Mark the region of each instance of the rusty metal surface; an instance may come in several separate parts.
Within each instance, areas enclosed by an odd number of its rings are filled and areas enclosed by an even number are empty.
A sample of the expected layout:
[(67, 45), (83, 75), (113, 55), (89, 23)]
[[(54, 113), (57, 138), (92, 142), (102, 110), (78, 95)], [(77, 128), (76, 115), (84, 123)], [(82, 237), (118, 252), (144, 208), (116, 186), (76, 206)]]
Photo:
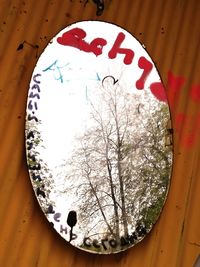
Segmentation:
[[(53, 0), (34, 1), (30, 0), (0, 0), (0, 168), (0, 266), (14, 266), (25, 267), (29, 266), (90, 267), (108, 266), (139, 267), (146, 266), (157, 267), (189, 267), (194, 265), (200, 253), (200, 232), (199, 228), (200, 216), (199, 210), (200, 194), (200, 143), (199, 139), (200, 127), (200, 78), (199, 74), (200, 64), (199, 44), (200, 40), (200, 2), (196, 0), (170, 0), (164, 1), (154, 0), (107, 0), (102, 15), (96, 17), (96, 5), (91, 1), (67, 0), (69, 1)], [(78, 250), (69, 245), (51, 228), (43, 215), (35, 198), (29, 178), (25, 157), (24, 136), (24, 125), (27, 94), (30, 78), (38, 57), (52, 37), (63, 28), (72, 22), (90, 19), (99, 19), (117, 24), (129, 31), (145, 45), (147, 50), (156, 64), (166, 87), (171, 109), (174, 134), (174, 159), (173, 174), (168, 198), (160, 218), (151, 232), (142, 242), (126, 252), (117, 255), (105, 256), (91, 255)]]

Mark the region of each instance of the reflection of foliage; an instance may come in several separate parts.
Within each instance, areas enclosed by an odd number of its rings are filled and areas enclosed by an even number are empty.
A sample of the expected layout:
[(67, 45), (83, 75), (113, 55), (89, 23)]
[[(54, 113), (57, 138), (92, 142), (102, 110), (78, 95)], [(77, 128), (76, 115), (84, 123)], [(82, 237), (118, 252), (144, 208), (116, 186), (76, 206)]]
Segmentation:
[(168, 188), (169, 179), (169, 175), (171, 170), (171, 152), (169, 148), (163, 142), (163, 138), (166, 138), (167, 130), (166, 131), (167, 117), (168, 111), (166, 106), (162, 106), (160, 110), (155, 111), (152, 115), (153, 115), (153, 119), (149, 120), (147, 127), (150, 134), (150, 139), (148, 144), (144, 146), (143, 153), (145, 159), (144, 165), (140, 170), (141, 174), (144, 178), (147, 185), (145, 194), (149, 193), (151, 197), (151, 201), (143, 206), (143, 213), (146, 223), (147, 227), (151, 227), (156, 220), (160, 212), (164, 202)]
[[(50, 204), (54, 204), (53, 202), (49, 203), (49, 196), (52, 191), (54, 185), (53, 182), (53, 178), (51, 172), (48, 167), (46, 162), (44, 161), (42, 157), (41, 152), (44, 148), (42, 145), (43, 141), (41, 137), (41, 133), (39, 129), (41, 122), (38, 122), (36, 126), (34, 123), (28, 122), (27, 121), (26, 129), (27, 145), (27, 158), (27, 162), (31, 179), (34, 190), (35, 191), (42, 209), (45, 213), (46, 213)], [(42, 192), (39, 195), (38, 192)]]
[(144, 208), (141, 212), (142, 217), (144, 218), (144, 222), (148, 230), (149, 229), (151, 228), (153, 223), (155, 223), (162, 209), (165, 199), (165, 195), (164, 193), (160, 196), (158, 196), (155, 202), (151, 204), (152, 205), (148, 207), (144, 207)]
[[(107, 234), (119, 241), (120, 236), (129, 236), (131, 231), (135, 230), (138, 222), (142, 221), (146, 223), (145, 227), (149, 231), (159, 214), (168, 188), (168, 182), (171, 165), (171, 153), (169, 149), (165, 148), (164, 141), (166, 124), (169, 117), (168, 110), (164, 103), (159, 109), (158, 103), (152, 99), (150, 95), (146, 94), (144, 99), (139, 95), (134, 96), (126, 92), (119, 86), (106, 81), (102, 88), (95, 88), (95, 93), (91, 94), (89, 98), (89, 106), (90, 114), (85, 131), (76, 138), (76, 147), (71, 158), (67, 163), (67, 180), (74, 184), (70, 188), (71, 194), (77, 195), (76, 204), (81, 210), (81, 217), (82, 227), (88, 226), (87, 236), (96, 235), (97, 239)], [(144, 106), (140, 103), (145, 102)]]

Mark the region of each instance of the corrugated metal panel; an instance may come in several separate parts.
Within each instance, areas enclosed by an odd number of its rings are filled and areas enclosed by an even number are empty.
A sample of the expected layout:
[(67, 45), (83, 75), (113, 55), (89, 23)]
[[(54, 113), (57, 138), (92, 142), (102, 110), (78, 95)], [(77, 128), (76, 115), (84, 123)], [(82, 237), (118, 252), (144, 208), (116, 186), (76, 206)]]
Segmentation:
[[(200, 2), (196, 0), (169, 0), (165, 1), (157, 0), (106, 0), (104, 14), (97, 18), (95, 5), (91, 0), (84, 6), (85, 1), (71, 0), (72, 1), (52, 0), (35, 1), (29, 0), (0, 0), (0, 167), (0, 265), (8, 267), (56, 266), (63, 267), (95, 266), (154, 267), (174, 266), (187, 267), (193, 266), (200, 252), (199, 208), (200, 196), (200, 143), (199, 139), (200, 127), (200, 80), (199, 76), (200, 62), (199, 44), (200, 40)], [(126, 29), (138, 38), (146, 47), (151, 56), (156, 63), (167, 89), (171, 107), (174, 132), (175, 159), (169, 196), (159, 221), (145, 240), (126, 252), (112, 256), (97, 256), (82, 252), (70, 246), (56, 234), (49, 225), (40, 210), (32, 190), (28, 175), (25, 156), (24, 141), (24, 123), (27, 92), (30, 79), (38, 55), (40, 55), (50, 39), (64, 27), (73, 22), (88, 19), (98, 19), (115, 23)], [(22, 50), (17, 51), (19, 43), (26, 41)], [(175, 81), (172, 77), (178, 77)]]

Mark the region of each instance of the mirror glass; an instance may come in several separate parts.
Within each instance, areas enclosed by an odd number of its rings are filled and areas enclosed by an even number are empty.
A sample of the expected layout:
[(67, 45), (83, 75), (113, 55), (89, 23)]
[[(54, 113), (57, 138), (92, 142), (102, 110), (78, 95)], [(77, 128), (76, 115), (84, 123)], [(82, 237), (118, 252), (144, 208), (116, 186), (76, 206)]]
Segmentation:
[(127, 31), (115, 25), (98, 21), (86, 21), (73, 24), (64, 29), (55, 36), (41, 55), (35, 67), (30, 84), (27, 102), (26, 127), (26, 147), (28, 168), (33, 188), (41, 208), (48, 220), (58, 233), (69, 243), (83, 250), (94, 253), (106, 254), (119, 252), (131, 247), (143, 239), (150, 231), (157, 220), (165, 202), (168, 191), (171, 174), (173, 154), (172, 149), (172, 131), (170, 121), (170, 114), (165, 92), (157, 70), (153, 62), (143, 46)]

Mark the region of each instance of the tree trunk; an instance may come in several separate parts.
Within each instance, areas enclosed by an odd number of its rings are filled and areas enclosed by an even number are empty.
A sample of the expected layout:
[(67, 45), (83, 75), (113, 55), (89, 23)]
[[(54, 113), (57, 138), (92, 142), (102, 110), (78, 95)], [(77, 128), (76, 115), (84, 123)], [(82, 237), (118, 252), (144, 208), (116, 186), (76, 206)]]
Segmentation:
[(114, 234), (113, 230), (108, 222), (104, 212), (102, 208), (101, 204), (97, 195), (96, 191), (93, 186), (90, 180), (90, 178), (88, 178), (90, 186), (95, 197), (101, 213), (106, 224), (108, 228), (108, 229), (113, 236), (115, 236), (115, 232)]
[(121, 149), (122, 145), (122, 141), (120, 138), (120, 131), (118, 123), (117, 108), (116, 104), (115, 107), (115, 119), (117, 138), (117, 162), (118, 176), (120, 187), (121, 206), (122, 208), (122, 219), (124, 231), (124, 236), (128, 236), (128, 227), (126, 209), (125, 199), (124, 186), (122, 170), (121, 162), (122, 160), (122, 154)]
[(106, 162), (109, 178), (111, 193), (112, 198), (114, 207), (115, 220), (116, 228), (116, 239), (119, 239), (119, 219), (118, 206), (115, 195), (114, 190), (114, 186), (112, 176), (111, 167), (110, 162), (108, 156), (108, 143), (106, 146)]

